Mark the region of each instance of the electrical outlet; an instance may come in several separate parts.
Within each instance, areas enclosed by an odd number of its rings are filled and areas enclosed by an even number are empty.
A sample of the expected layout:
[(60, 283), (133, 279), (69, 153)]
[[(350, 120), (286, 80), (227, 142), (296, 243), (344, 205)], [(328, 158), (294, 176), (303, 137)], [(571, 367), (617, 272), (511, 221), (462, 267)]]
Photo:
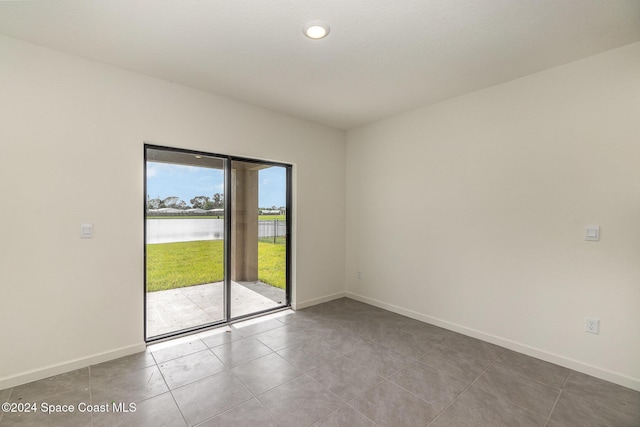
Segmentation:
[(360, 280), (362, 279), (362, 275), (360, 271), (358, 271), (357, 274), (357, 279)]
[(590, 333), (597, 334), (599, 333), (599, 319), (592, 318), (586, 317), (585, 320), (585, 331)]

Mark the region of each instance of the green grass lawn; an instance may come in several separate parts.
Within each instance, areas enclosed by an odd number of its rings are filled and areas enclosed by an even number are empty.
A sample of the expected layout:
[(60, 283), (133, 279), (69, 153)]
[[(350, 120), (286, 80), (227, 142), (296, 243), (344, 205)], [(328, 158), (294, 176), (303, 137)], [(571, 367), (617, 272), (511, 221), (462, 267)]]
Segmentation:
[[(147, 291), (151, 292), (214, 282), (223, 281), (223, 240), (213, 240), (211, 241), (202, 241), (154, 244), (147, 244)], [(286, 245), (263, 242), (258, 242), (258, 270), (259, 280), (263, 282), (279, 288), (284, 289), (286, 284)]]
[(261, 282), (266, 283), (284, 290), (286, 286), (286, 244), (282, 244), (265, 242), (260, 241), (258, 244), (258, 275)]
[(273, 220), (286, 221), (286, 215), (259, 215), (258, 218), (260, 221), (267, 220)]
[[(191, 219), (222, 219), (225, 217), (222, 215), (194, 215), (192, 216), (146, 216), (146, 219), (186, 219), (184, 218)], [(267, 220), (273, 220), (286, 221), (286, 215), (259, 215), (258, 218), (260, 221)]]
[(144, 218), (149, 219), (159, 219), (163, 220), (184, 219), (224, 219), (224, 215), (194, 215), (192, 216), (147, 216)]

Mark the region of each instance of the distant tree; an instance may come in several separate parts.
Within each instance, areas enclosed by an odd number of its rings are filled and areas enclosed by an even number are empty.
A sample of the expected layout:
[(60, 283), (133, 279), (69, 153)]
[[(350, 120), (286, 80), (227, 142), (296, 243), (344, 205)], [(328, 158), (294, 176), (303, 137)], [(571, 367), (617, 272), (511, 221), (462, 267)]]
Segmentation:
[(196, 196), (190, 200), (190, 202), (193, 208), (204, 209), (211, 209), (206, 207), (207, 205), (211, 203), (211, 201), (209, 197), (205, 196)]
[(161, 207), (162, 201), (162, 200), (158, 198), (153, 198), (155, 199), (149, 199), (147, 203), (147, 208), (150, 209), (158, 209)]
[(180, 209), (184, 209), (188, 208), (188, 205), (178, 197), (174, 196), (170, 196), (162, 200), (163, 207), (170, 208)]
[(211, 209), (217, 209), (224, 208), (224, 195), (219, 193), (215, 193), (212, 198), (213, 204), (213, 208)]

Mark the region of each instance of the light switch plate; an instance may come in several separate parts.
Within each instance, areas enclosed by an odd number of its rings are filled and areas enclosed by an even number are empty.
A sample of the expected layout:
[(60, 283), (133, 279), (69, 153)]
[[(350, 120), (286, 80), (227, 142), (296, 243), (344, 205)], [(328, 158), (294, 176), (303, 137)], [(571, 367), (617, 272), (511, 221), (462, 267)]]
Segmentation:
[(587, 225), (585, 228), (585, 240), (588, 241), (599, 241), (600, 235), (600, 227), (597, 225)]
[(92, 238), (93, 234), (93, 225), (91, 224), (82, 224), (81, 227), (81, 238)]

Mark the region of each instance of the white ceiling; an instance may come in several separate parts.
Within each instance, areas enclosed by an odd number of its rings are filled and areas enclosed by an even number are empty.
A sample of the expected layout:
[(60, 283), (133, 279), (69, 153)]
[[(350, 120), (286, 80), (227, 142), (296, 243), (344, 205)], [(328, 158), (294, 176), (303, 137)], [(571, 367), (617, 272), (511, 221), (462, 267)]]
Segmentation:
[[(640, 1), (636, 0), (71, 0), (0, 2), (0, 33), (9, 36), (200, 89), (341, 129), (347, 129), (405, 111), (510, 80), (640, 40)], [(302, 36), (302, 26), (309, 21), (318, 19), (328, 22), (332, 30), (327, 38), (315, 41)]]

